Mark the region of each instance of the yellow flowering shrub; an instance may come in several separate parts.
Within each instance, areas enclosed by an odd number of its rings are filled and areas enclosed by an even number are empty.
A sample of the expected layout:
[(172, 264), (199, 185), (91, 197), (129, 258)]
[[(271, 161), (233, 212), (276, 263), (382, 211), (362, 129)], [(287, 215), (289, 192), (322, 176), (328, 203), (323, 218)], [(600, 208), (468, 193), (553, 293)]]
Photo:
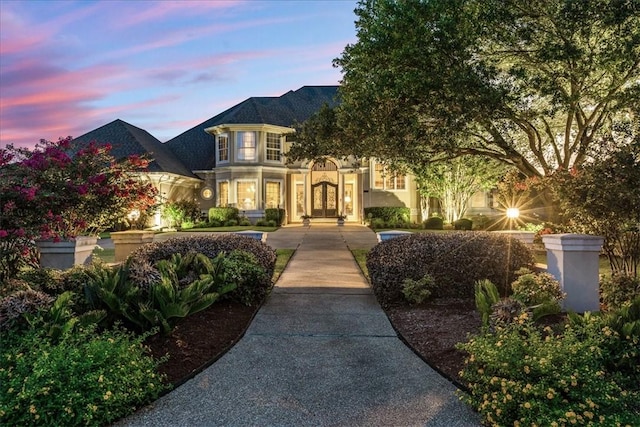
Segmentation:
[[(461, 398), (477, 409), (487, 425), (501, 426), (514, 425), (530, 426), (534, 424), (551, 426), (594, 425), (636, 425), (640, 416), (640, 376), (627, 370), (621, 371), (616, 363), (637, 341), (623, 339), (614, 331), (607, 336), (603, 331), (609, 330), (600, 317), (591, 316), (579, 324), (568, 324), (563, 330), (555, 331), (549, 327), (542, 329), (527, 319), (497, 327), (492, 331), (487, 330), (458, 347), (468, 353), (461, 375), (469, 393), (461, 393)], [(620, 353), (611, 350), (620, 349)]]

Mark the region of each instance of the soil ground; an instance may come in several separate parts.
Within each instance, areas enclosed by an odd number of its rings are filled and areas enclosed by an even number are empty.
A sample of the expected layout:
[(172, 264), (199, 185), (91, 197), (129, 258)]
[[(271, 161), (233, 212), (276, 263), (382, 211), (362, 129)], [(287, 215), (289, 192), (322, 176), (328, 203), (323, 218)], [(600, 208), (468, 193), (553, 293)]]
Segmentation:
[[(146, 343), (154, 356), (159, 358), (169, 354), (169, 360), (161, 365), (160, 370), (167, 375), (168, 382), (177, 385), (189, 379), (219, 358), (235, 344), (243, 335), (257, 311), (258, 307), (247, 307), (237, 303), (220, 302), (203, 311), (183, 320), (169, 336), (157, 335), (149, 338)], [(417, 306), (399, 305), (387, 308), (386, 313), (402, 340), (431, 366), (456, 384), (459, 380), (458, 374), (463, 365), (464, 354), (454, 348), (456, 343), (466, 341), (468, 334), (478, 332), (481, 321), (472, 301), (452, 299), (434, 301)]]

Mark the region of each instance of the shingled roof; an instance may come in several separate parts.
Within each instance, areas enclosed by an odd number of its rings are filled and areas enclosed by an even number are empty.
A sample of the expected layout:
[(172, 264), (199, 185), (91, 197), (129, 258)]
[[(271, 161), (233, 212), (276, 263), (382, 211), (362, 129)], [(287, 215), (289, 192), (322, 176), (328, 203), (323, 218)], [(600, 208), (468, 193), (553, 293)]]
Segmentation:
[(146, 131), (130, 124), (122, 120), (118, 119), (74, 139), (75, 141), (88, 143), (94, 141), (101, 143), (110, 143), (113, 147), (111, 153), (115, 158), (124, 158), (134, 154), (143, 155), (148, 155), (153, 160), (149, 165), (148, 172), (163, 172), (176, 174), (190, 177), (197, 178), (168, 148), (168, 147)]
[(336, 97), (338, 86), (305, 86), (295, 91), (290, 91), (279, 97), (252, 97), (199, 124), (167, 142), (168, 147), (191, 171), (202, 170), (209, 170), (215, 168), (215, 145), (212, 137), (203, 131), (207, 128), (224, 124), (267, 124), (290, 127), (297, 122), (303, 122), (320, 109), (323, 104), (334, 106), (337, 102)]

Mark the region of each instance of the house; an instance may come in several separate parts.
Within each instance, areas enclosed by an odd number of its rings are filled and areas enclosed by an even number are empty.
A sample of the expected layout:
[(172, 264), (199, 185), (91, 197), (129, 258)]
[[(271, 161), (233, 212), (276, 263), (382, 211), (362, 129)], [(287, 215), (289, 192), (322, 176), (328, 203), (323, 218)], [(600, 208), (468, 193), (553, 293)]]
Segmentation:
[(361, 165), (355, 165), (349, 161), (331, 158), (322, 163), (310, 161), (287, 164), (285, 158), (288, 146), (286, 135), (294, 131), (293, 125), (305, 121), (325, 104), (336, 105), (337, 86), (305, 86), (295, 91), (290, 91), (279, 97), (252, 97), (201, 123), (163, 144), (147, 132), (119, 119), (75, 139), (85, 141), (111, 142), (114, 146), (113, 154), (117, 156), (148, 153), (155, 159), (146, 177), (156, 184), (161, 194), (168, 200), (188, 198), (197, 200), (203, 212), (214, 206), (234, 206), (254, 222), (264, 216), (264, 210), (268, 208), (284, 208), (289, 223), (302, 222), (302, 215), (308, 215), (319, 221), (331, 221), (340, 215), (346, 216), (346, 221), (361, 222), (364, 218), (364, 208), (371, 206), (410, 206), (412, 221), (420, 221), (420, 200), (414, 180), (409, 176), (387, 173), (383, 165), (373, 160)]

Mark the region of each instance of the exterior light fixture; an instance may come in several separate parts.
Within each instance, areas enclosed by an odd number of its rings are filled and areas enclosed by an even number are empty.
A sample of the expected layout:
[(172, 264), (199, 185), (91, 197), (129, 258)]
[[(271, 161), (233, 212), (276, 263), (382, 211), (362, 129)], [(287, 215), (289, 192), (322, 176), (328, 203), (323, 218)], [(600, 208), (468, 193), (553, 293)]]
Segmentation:
[(506, 211), (506, 216), (511, 219), (515, 219), (519, 217), (519, 209), (517, 208), (508, 208)]

